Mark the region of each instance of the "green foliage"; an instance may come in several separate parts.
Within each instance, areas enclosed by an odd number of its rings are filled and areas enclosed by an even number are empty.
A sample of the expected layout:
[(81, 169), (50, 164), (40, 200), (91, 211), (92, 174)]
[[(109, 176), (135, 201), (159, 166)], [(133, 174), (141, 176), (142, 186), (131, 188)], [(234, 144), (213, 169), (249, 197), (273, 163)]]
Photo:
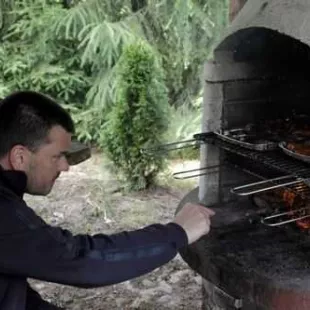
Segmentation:
[(85, 94), (89, 88), (92, 78), (88, 76), (87, 72), (80, 67), (81, 59), (81, 53), (77, 50), (78, 42), (74, 40), (65, 39), (61, 36), (56, 36), (55, 31), (55, 25), (59, 18), (65, 14), (65, 10), (59, 5), (51, 4), (46, 0), (37, 0), (33, 1), (15, 1), (8, 11), (3, 12), (4, 20), (10, 20), (2, 34), (1, 38), (3, 42), (0, 49), (0, 69), (3, 74), (0, 78), (0, 96), (2, 97), (13, 91), (21, 89), (28, 89), (40, 91), (51, 96), (69, 108), (71, 104), (78, 107), (85, 101)]
[(166, 79), (170, 105), (181, 106), (185, 104), (191, 104), (201, 89), (201, 76), (203, 63), (210, 57), (214, 44), (222, 30), (226, 26), (227, 16), (228, 0), (179, 0), (175, 1), (167, 0), (89, 0), (81, 2), (66, 12), (57, 23), (56, 30), (57, 35), (62, 34), (65, 39), (73, 39), (79, 42), (78, 49), (81, 54), (81, 66), (88, 67), (94, 80), (86, 96), (85, 109), (89, 112), (88, 117), (78, 120), (78, 129), (84, 128), (81, 133), (81, 137), (97, 140), (97, 131), (104, 122), (104, 117), (116, 102), (116, 89), (117, 69), (124, 48), (137, 41), (141, 40), (153, 47), (156, 52), (156, 57), (161, 60)]
[[(0, 0), (0, 94), (0, 98), (15, 90), (24, 89), (36, 90), (52, 96), (71, 112), (76, 124), (78, 138), (98, 144), (109, 143), (116, 149), (120, 147), (119, 156), (128, 167), (124, 175), (129, 178), (134, 175), (134, 182), (142, 188), (152, 182), (162, 163), (161, 158), (143, 156), (138, 152), (138, 147), (159, 143), (166, 118), (159, 111), (167, 100), (162, 84), (161, 69), (164, 73), (169, 104), (177, 109), (173, 110), (169, 130), (166, 134), (166, 142), (186, 139), (199, 130), (193, 129), (199, 121), (197, 115), (199, 106), (193, 102), (201, 93), (201, 76), (203, 63), (212, 55), (213, 46), (227, 22), (228, 0), (73, 0), (68, 8), (64, 8), (62, 0)], [(140, 77), (141, 88), (131, 88), (139, 84), (135, 79), (138, 74), (134, 69), (128, 70), (122, 83), (124, 59), (128, 58), (128, 47), (136, 42), (142, 42), (143, 50), (154, 61), (152, 72), (158, 71), (158, 77), (151, 77), (144, 72), (143, 79), (150, 79), (152, 87), (145, 85)], [(134, 120), (129, 120), (127, 103), (131, 101), (132, 92), (140, 95), (134, 101), (140, 106)], [(123, 132), (122, 138), (113, 143), (113, 136), (101, 135), (101, 129), (113, 126)], [(140, 157), (141, 162), (134, 161), (136, 170), (129, 170), (134, 166), (127, 157), (133, 155), (135, 159)], [(129, 137), (140, 138), (139, 143), (133, 144), (128, 142)], [(150, 133), (155, 133), (151, 140), (147, 138)], [(107, 115), (111, 115), (111, 120), (107, 123)], [(118, 145), (126, 141), (124, 148)]]
[(144, 148), (149, 148), (159, 144), (162, 140), (162, 136), (167, 127), (168, 117), (168, 100), (166, 90), (164, 84), (162, 72), (151, 49), (143, 43), (139, 43), (127, 47), (124, 51), (119, 69), (118, 97), (116, 105), (111, 109), (109, 120), (104, 126), (102, 138), (103, 146), (109, 157), (114, 163), (117, 168), (119, 173), (124, 176), (128, 184), (131, 189), (141, 189), (146, 188), (153, 184), (156, 176), (163, 164), (163, 158), (161, 154), (156, 154), (140, 151)]
[(228, 6), (228, 0), (177, 0), (173, 1), (169, 0), (163, 0), (159, 6), (157, 1), (150, 1), (141, 22), (147, 38), (151, 44), (156, 46), (163, 60), (169, 92), (170, 103), (176, 106), (181, 106), (185, 104), (191, 104), (192, 100), (196, 97), (201, 88), (201, 76), (203, 65), (208, 58), (212, 55), (213, 47), (222, 31), (227, 24)]
[(116, 98), (115, 83), (116, 83), (115, 68), (121, 56), (123, 48), (137, 41), (141, 36), (138, 26), (133, 17), (129, 15), (130, 11), (130, 1), (116, 0), (110, 1), (91, 0), (81, 3), (69, 10), (58, 21), (56, 25), (56, 35), (63, 35), (65, 39), (73, 39), (79, 42), (77, 47), (81, 54), (81, 60), (80, 65), (83, 67), (88, 67), (95, 80), (88, 92), (86, 98), (86, 103), (87, 107), (93, 110), (93, 117), (98, 117), (106, 113), (114, 103)]

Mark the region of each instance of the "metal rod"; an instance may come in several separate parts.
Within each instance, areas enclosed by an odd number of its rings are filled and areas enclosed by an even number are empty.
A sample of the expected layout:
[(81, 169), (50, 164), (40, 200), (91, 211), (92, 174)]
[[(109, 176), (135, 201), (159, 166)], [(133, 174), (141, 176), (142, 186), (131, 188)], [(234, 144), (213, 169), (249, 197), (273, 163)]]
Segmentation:
[[(194, 134), (192, 139), (175, 142), (164, 144), (149, 148), (142, 148), (143, 153), (144, 152), (148, 152), (155, 153), (162, 151), (166, 152), (176, 150), (192, 147), (196, 147), (202, 143), (205, 143), (207, 138), (213, 137), (215, 135), (211, 132), (204, 132), (200, 133)], [(187, 145), (179, 147), (174, 147), (181, 144), (187, 144)]]
[(261, 163), (265, 166), (276, 170), (286, 174), (290, 174), (303, 179), (308, 179), (310, 176), (310, 167), (308, 170), (304, 162), (299, 162), (295, 159), (291, 159), (286, 155), (278, 151), (272, 151), (264, 152), (247, 149), (243, 147), (230, 143), (221, 139), (214, 133), (213, 137), (209, 135), (209, 138), (213, 138), (205, 142), (213, 144), (229, 152), (237, 154), (245, 158), (251, 159)]
[[(193, 147), (197, 146), (197, 145), (199, 141), (196, 139), (191, 139), (182, 141), (176, 142), (174, 142), (166, 144), (159, 145), (155, 147), (149, 148), (143, 148), (142, 151), (145, 152), (153, 153), (162, 152), (166, 152), (174, 150), (184, 149), (186, 148)], [(174, 147), (181, 144), (185, 144), (186, 143), (187, 145), (178, 147)], [(189, 144), (192, 143), (195, 142), (195, 144)]]
[(172, 174), (175, 179), (187, 179), (200, 176), (203, 175), (209, 174), (211, 172), (205, 172), (200, 174), (196, 174), (188, 176), (180, 177), (180, 175), (186, 174), (192, 172), (200, 171), (204, 171), (213, 169), (218, 168), (224, 165), (215, 165), (211, 166), (205, 167), (200, 168), (183, 171), (177, 172)]
[[(243, 196), (251, 195), (254, 194), (286, 186), (295, 184), (301, 182), (301, 180), (291, 175), (286, 175), (288, 176), (283, 176), (275, 178), (252, 183), (237, 187), (231, 189), (231, 192), (238, 195)], [(272, 183), (279, 181), (287, 180), (288, 179), (295, 179), (291, 181), (281, 182), (278, 184), (274, 184), (270, 186), (267, 186), (257, 189), (257, 186)]]
[(290, 219), (276, 222), (268, 223), (268, 221), (275, 219), (277, 219), (284, 216), (288, 216), (298, 212), (300, 212), (304, 210), (309, 210), (310, 208), (310, 207), (306, 207), (299, 209), (281, 213), (263, 218), (261, 219), (261, 223), (268, 226), (275, 227), (280, 226), (300, 220), (310, 217), (310, 214), (302, 216), (295, 218)]

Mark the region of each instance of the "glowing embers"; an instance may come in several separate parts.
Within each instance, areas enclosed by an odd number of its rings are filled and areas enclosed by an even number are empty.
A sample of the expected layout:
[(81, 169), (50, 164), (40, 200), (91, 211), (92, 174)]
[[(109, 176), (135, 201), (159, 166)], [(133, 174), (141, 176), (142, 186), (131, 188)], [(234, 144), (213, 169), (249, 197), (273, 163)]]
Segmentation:
[(284, 189), (282, 194), (283, 200), (286, 206), (291, 210), (292, 216), (294, 218), (299, 217), (303, 217), (302, 219), (296, 220), (296, 222), (297, 226), (304, 230), (306, 230), (310, 229), (310, 200), (303, 197), (297, 193), (294, 192), (288, 189)]
[(261, 221), (265, 226), (275, 227), (290, 224), (296, 224), (300, 229), (305, 230), (310, 229), (310, 200), (308, 195), (306, 195), (310, 189), (305, 183), (301, 182), (292, 188), (282, 188), (256, 195), (253, 201), (258, 207), (262, 208), (262, 202), (266, 209), (268, 205), (268, 209)]

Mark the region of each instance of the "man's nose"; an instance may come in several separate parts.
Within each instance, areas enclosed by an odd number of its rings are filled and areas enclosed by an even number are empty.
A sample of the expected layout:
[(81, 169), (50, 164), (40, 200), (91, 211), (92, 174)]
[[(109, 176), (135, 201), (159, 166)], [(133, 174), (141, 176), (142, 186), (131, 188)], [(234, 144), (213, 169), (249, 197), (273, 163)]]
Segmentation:
[(60, 162), (60, 166), (59, 169), (61, 172), (64, 171), (68, 171), (70, 167), (70, 166), (66, 157), (64, 156), (63, 156)]

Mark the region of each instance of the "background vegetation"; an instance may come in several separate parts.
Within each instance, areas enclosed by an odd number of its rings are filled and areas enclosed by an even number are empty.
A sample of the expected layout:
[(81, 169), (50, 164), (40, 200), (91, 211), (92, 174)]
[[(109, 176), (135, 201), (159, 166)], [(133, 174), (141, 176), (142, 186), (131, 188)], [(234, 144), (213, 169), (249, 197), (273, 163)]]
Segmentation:
[(124, 52), (128, 46), (140, 41), (149, 50), (163, 73), (164, 80), (160, 79), (167, 91), (167, 103), (171, 117), (164, 135), (165, 141), (175, 141), (189, 138), (200, 129), (202, 83), (201, 76), (203, 63), (212, 55), (212, 49), (227, 22), (228, 12), (228, 0), (51, 0), (0, 0), (0, 71), (0, 98), (17, 89), (29, 89), (41, 91), (57, 99), (72, 113), (77, 126), (77, 138), (101, 146), (105, 145), (103, 130), (106, 125), (107, 117), (117, 111), (119, 76)]
[(143, 42), (130, 45), (126, 47), (121, 58), (119, 69), (117, 88), (117, 99), (110, 111), (108, 119), (103, 128), (102, 135), (102, 143), (105, 147), (105, 151), (111, 160), (124, 177), (131, 189), (142, 189), (154, 184), (155, 178), (163, 165), (163, 155), (157, 152), (147, 152), (145, 148), (150, 148), (160, 144), (164, 132), (167, 128), (168, 122), (168, 99), (161, 68), (157, 62), (153, 51), (147, 46)]

